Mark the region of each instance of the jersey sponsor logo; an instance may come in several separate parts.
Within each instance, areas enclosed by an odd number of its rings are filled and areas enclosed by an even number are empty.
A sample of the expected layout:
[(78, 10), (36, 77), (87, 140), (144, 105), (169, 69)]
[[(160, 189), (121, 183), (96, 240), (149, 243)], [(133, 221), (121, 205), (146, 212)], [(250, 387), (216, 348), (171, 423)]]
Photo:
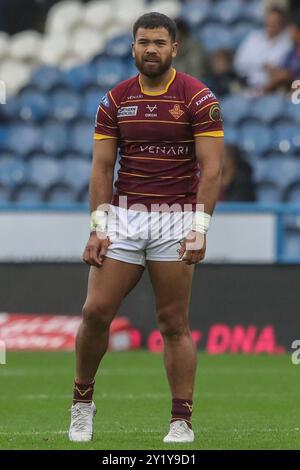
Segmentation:
[(220, 108), (218, 104), (213, 104), (215, 105), (212, 105), (209, 111), (209, 116), (212, 122), (213, 121), (222, 121)]
[(169, 112), (177, 121), (184, 113), (185, 112), (181, 109), (179, 104), (174, 104), (173, 108), (169, 110)]
[(118, 111), (117, 117), (133, 116), (137, 116), (138, 106), (124, 106), (126, 107), (121, 107)]
[(101, 100), (101, 103), (107, 108), (109, 108), (110, 104), (108, 96), (108, 93), (106, 93)]
[(157, 112), (154, 113), (154, 111), (157, 111), (157, 105), (154, 105), (152, 106), (148, 104), (146, 107), (149, 111), (149, 113), (145, 113), (145, 117), (157, 117)]
[(127, 100), (131, 100), (142, 99), (143, 97), (143, 95), (141, 94), (137, 95), (131, 95), (127, 97)]
[(198, 106), (202, 104), (204, 102), (211, 98), (212, 98), (216, 99), (215, 95), (211, 92), (208, 93), (201, 98), (200, 100), (196, 101), (195, 105), (196, 104)]
[(182, 146), (166, 146), (144, 145), (140, 145), (140, 150), (142, 153), (146, 152), (147, 154), (166, 155), (170, 156), (171, 155), (173, 156), (188, 155), (192, 152), (190, 146), (186, 145)]

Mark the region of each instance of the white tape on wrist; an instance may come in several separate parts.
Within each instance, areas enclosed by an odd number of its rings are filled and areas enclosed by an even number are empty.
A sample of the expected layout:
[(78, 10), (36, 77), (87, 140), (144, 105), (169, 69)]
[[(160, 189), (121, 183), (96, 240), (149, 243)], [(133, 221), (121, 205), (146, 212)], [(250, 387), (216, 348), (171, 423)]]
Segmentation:
[(193, 216), (192, 227), (191, 225), (191, 230), (196, 231), (200, 233), (205, 234), (208, 232), (211, 216), (208, 214), (202, 211), (196, 211)]
[(100, 210), (96, 210), (91, 213), (90, 220), (90, 232), (96, 231), (101, 232), (106, 232), (107, 226), (107, 222), (108, 214), (106, 211)]

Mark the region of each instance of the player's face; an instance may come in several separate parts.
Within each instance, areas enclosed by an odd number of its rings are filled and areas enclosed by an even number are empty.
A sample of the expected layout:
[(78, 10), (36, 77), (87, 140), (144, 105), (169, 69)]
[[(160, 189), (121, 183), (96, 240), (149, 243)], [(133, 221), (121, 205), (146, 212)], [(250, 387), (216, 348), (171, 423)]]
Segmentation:
[(135, 41), (132, 45), (132, 53), (139, 71), (144, 75), (150, 78), (155, 78), (164, 74), (171, 66), (173, 58), (176, 58), (178, 44), (172, 41), (172, 39), (168, 31), (162, 27), (160, 28), (151, 29), (139, 28), (137, 31)]

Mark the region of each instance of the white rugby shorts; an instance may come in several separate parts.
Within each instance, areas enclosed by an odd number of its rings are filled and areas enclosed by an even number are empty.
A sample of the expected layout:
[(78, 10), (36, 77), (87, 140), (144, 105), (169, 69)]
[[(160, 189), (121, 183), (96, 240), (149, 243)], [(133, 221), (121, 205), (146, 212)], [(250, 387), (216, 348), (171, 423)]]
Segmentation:
[(147, 260), (164, 261), (178, 261), (179, 254), (180, 242), (188, 233), (192, 224), (193, 211), (169, 212), (155, 212), (137, 211), (123, 208), (118, 206), (110, 205), (107, 224), (107, 233), (112, 243), (108, 248), (106, 255), (107, 257), (134, 264), (146, 265)]

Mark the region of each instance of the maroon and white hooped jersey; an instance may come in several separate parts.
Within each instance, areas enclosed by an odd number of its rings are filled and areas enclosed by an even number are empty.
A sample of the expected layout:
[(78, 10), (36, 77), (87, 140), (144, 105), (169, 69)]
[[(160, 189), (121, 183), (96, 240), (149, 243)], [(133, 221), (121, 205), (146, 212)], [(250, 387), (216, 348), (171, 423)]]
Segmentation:
[(159, 92), (144, 91), (139, 75), (122, 82), (107, 93), (102, 99), (97, 112), (94, 138), (98, 140), (113, 138), (117, 139), (121, 157), (112, 205), (119, 205), (119, 196), (127, 196), (127, 207), (138, 203), (150, 208), (151, 204), (171, 204), (179, 203), (182, 207), (186, 204), (191, 204), (194, 208), (199, 178), (199, 167), (195, 153), (195, 136), (224, 137), (219, 103), (210, 89), (197, 79), (173, 69), (172, 77), (165, 89)]

